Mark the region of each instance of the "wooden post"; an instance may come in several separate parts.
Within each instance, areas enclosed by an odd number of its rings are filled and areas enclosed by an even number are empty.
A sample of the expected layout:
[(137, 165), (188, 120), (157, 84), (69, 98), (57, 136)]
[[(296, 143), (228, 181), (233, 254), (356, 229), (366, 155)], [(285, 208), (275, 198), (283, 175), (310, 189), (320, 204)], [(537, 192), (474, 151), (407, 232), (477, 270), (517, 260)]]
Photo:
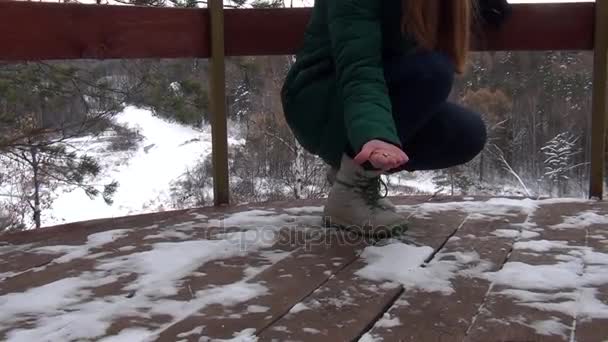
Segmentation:
[(225, 205), (229, 204), (228, 150), (226, 105), (225, 88), (225, 72), (224, 27), (224, 23), (223, 0), (209, 0), (208, 5), (210, 20), (211, 49), (210, 66), (211, 73), (209, 82), (212, 135), (212, 154), (214, 185), (214, 199), (215, 205)]
[(594, 54), (593, 89), (591, 129), (591, 146), (590, 189), (589, 194), (591, 198), (603, 199), (603, 195), (605, 168), (606, 138), (606, 130), (608, 114), (608, 102), (607, 98), (608, 94), (608, 0), (596, 0), (595, 5)]

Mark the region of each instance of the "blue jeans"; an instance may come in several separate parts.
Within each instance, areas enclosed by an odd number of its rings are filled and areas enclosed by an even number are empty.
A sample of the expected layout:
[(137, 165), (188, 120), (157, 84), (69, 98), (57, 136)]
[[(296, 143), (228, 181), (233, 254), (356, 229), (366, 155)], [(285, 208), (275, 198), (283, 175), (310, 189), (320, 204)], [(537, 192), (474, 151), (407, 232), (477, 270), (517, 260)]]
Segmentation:
[(454, 81), (454, 68), (447, 56), (436, 52), (422, 52), (385, 62), (385, 76), (393, 109), (393, 116), (404, 151), (410, 159), (408, 163), (393, 172), (405, 170), (409, 171), (442, 169), (463, 164), (475, 158), (484, 148), (487, 136), (485, 125), (480, 115), (461, 106), (447, 101)]

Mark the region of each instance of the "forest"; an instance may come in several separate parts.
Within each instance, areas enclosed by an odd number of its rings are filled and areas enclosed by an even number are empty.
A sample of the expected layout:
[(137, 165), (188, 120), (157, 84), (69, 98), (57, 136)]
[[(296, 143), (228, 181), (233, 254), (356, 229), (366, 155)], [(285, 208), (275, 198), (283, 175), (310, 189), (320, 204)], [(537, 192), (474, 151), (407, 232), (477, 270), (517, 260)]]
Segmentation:
[[(137, 130), (117, 124), (113, 118), (128, 106), (149, 109), (156, 117), (200, 130), (209, 126), (208, 61), (203, 59), (161, 59), (96, 61), (85, 60), (42, 63), (0, 64), (0, 230), (30, 229), (43, 226), (41, 215), (52, 208), (55, 200), (65, 189), (79, 189), (92, 198), (103, 198), (109, 207), (120, 184), (114, 181), (100, 182), (99, 177), (109, 165), (103, 161), (105, 155), (141, 148), (142, 138)], [(489, 141), (483, 153), (467, 165), (433, 172), (432, 179), (438, 193), (446, 195), (498, 195), (579, 197), (587, 194), (589, 133), (593, 54), (580, 51), (514, 52), (498, 51), (472, 54), (467, 72), (457, 80), (450, 99), (473, 108), (482, 114), (488, 127)], [(324, 197), (328, 189), (325, 177), (325, 165), (298, 145), (283, 119), (279, 93), (283, 80), (294, 56), (268, 57), (233, 57), (226, 60), (228, 117), (231, 134), (239, 137), (245, 143), (231, 146), (229, 154), (232, 203)], [(185, 169), (171, 185), (171, 202), (163, 205), (163, 210), (212, 205), (212, 176), (210, 155), (202, 156), (195, 167)], [(391, 194), (405, 195), (419, 193), (421, 189), (401, 183), (404, 178), (416, 179), (414, 174), (387, 177)], [(133, 5), (197, 7), (200, 2), (192, 0), (128, 0)], [(104, 153), (93, 153), (81, 143), (84, 136), (104, 142)], [(252, 6), (267, 7), (285, 6), (283, 1), (256, 0)], [(230, 6), (238, 6), (245, 2), (231, 1)]]

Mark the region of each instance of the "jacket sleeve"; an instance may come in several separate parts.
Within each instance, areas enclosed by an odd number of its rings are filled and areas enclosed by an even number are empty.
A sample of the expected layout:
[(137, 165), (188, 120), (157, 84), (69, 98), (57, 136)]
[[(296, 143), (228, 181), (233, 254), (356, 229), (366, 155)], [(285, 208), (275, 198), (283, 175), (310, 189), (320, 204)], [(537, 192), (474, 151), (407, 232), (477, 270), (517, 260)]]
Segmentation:
[(380, 7), (382, 0), (328, 0), (328, 19), (329, 31), (336, 68), (339, 93), (342, 97), (345, 123), (348, 138), (355, 152), (360, 151), (363, 145), (373, 139), (383, 140), (401, 147), (392, 114), (392, 110), (384, 75), (382, 61), (382, 38), (380, 18)]

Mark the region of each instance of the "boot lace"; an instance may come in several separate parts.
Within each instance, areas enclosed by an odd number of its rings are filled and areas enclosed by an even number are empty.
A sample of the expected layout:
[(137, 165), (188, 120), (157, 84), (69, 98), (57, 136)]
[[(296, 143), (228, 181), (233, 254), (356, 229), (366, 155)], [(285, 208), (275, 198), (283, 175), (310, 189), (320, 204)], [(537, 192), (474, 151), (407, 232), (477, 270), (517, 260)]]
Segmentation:
[[(381, 206), (378, 200), (387, 196), (388, 194), (388, 188), (385, 182), (379, 177), (372, 178), (368, 178), (362, 177), (357, 180), (354, 185), (355, 191), (361, 194), (362, 197), (368, 205), (376, 207), (381, 207)], [(380, 190), (381, 190), (383, 186), (385, 190), (383, 195)]]

